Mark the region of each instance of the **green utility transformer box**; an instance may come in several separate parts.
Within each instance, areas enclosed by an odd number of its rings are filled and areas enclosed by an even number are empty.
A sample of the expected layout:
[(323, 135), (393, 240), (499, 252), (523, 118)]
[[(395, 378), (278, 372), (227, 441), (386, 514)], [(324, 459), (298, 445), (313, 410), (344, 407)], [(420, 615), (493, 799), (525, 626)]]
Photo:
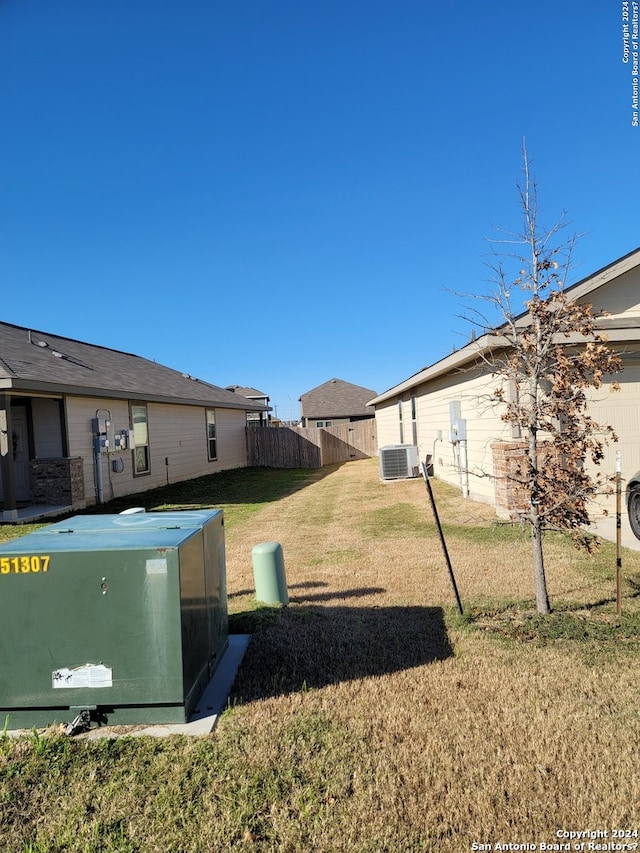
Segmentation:
[(0, 546), (0, 725), (11, 729), (71, 722), (81, 711), (88, 711), (98, 720), (111, 725), (187, 722), (227, 646), (228, 630), (223, 512), (219, 509), (206, 511), (76, 516)]

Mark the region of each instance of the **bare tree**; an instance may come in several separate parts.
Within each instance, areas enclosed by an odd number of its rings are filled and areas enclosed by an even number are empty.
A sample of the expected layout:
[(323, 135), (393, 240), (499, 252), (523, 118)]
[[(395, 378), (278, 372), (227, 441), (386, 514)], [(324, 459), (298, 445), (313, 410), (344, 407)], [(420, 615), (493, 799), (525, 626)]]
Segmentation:
[(536, 182), (530, 176), (530, 164), (524, 147), (524, 183), (518, 186), (524, 228), (520, 234), (501, 233), (501, 252), (495, 251), (489, 264), (495, 291), (486, 297), (498, 312), (499, 326), (491, 331), (498, 347), (488, 359), (498, 385), (493, 398), (502, 406), (502, 419), (516, 427), (524, 445), (523, 460), (512, 474), (511, 488), (520, 494), (518, 515), (530, 526), (537, 611), (542, 614), (550, 613), (543, 552), (543, 534), (546, 529), (570, 531), (577, 546), (591, 550), (595, 541), (583, 532), (588, 520), (588, 501), (611, 488), (607, 477), (587, 465), (590, 460), (597, 467), (603, 458), (605, 443), (618, 440), (611, 426), (597, 424), (589, 414), (587, 390), (600, 387), (605, 380), (622, 369), (620, 360), (597, 329), (597, 318), (590, 304), (575, 304), (565, 290), (571, 267), (575, 237), (558, 243), (558, 234), (564, 227), (564, 216), (549, 230), (539, 226)]

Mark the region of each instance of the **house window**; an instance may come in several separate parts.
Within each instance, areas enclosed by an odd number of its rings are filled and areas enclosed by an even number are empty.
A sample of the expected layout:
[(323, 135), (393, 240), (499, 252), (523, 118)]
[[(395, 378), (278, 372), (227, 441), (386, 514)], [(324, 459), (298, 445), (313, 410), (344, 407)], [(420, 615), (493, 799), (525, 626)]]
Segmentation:
[(332, 425), (332, 421), (326, 421), (325, 423), (325, 427), (331, 427)]
[(324, 427), (324, 421), (317, 421), (316, 423), (316, 427), (320, 428)]
[(131, 419), (133, 426), (133, 430), (135, 445), (133, 451), (133, 462), (134, 476), (150, 473), (149, 443), (148, 436), (148, 417), (146, 405), (131, 405)]
[(209, 462), (217, 459), (216, 425), (215, 422), (215, 409), (206, 409), (207, 448)]
[(403, 416), (403, 404), (401, 399), (399, 399), (398, 402), (399, 429), (399, 443), (402, 444), (404, 443)]
[(411, 408), (412, 430), (413, 445), (416, 446), (418, 445), (417, 418), (417, 409), (416, 396), (412, 395), (410, 399), (411, 401)]

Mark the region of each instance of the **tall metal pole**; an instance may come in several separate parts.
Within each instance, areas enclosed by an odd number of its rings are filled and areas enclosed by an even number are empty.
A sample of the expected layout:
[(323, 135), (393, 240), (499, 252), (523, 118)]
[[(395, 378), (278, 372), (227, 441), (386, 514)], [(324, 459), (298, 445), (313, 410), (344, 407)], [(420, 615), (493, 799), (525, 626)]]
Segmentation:
[(427, 469), (427, 465), (423, 462), (421, 465), (435, 520), (446, 561), (449, 575), (455, 596), (459, 612), (462, 616), (463, 609), (447, 548), (444, 536), (440, 522), (434, 497)]
[(622, 611), (621, 596), (621, 569), (622, 565), (621, 554), (621, 452), (619, 449), (616, 453), (616, 590), (617, 612), (619, 617)]

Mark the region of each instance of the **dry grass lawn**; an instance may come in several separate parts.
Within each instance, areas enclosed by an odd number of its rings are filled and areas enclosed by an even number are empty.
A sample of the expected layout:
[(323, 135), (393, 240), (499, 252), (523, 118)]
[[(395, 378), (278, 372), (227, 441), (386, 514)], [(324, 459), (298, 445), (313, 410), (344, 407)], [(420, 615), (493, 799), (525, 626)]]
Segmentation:
[[(473, 842), (558, 843), (557, 830), (640, 828), (640, 795), (638, 686), (640, 670), (637, 648), (599, 648), (597, 641), (501, 642), (492, 631), (472, 631), (455, 617), (454, 600), (423, 481), (380, 482), (373, 460), (342, 466), (303, 490), (258, 513), (228, 535), (229, 592), (232, 612), (252, 609), (251, 545), (272, 539), (283, 543), (291, 606), (250, 650), (235, 692), (242, 702), (221, 726), (270, 732), (258, 749), (266, 762), (276, 761), (279, 731), (298, 716), (317, 715), (343, 734), (349, 769), (331, 798), (331, 819), (321, 819), (309, 839), (323, 849), (399, 849), (470, 850)], [(530, 549), (525, 533), (498, 523), (490, 507), (463, 500), (456, 491), (436, 483), (438, 507), (463, 603), (481, 611), (483, 603), (524, 602), (512, 619), (533, 602)], [(613, 546), (602, 547), (610, 569), (598, 570), (561, 538), (549, 538), (546, 550), (550, 594), (554, 604), (572, 602), (578, 620), (614, 623)], [(625, 552), (625, 575), (638, 580), (640, 555)], [(635, 587), (627, 584), (624, 606), (636, 613)], [(262, 699), (267, 682), (272, 694)], [(594, 604), (609, 601), (597, 613)]]
[[(229, 602), (232, 629), (254, 634), (226, 711), (212, 736), (194, 742), (175, 737), (159, 744), (127, 738), (112, 746), (78, 743), (44, 749), (40, 739), (0, 751), (3, 851), (117, 851), (205, 853), (222, 850), (325, 851), (464, 851), (566, 843), (558, 832), (608, 832), (598, 842), (613, 842), (615, 830), (640, 831), (639, 605), (640, 553), (624, 552), (624, 619), (615, 617), (615, 552), (609, 544), (593, 560), (577, 553), (563, 537), (549, 537), (546, 548), (550, 596), (558, 612), (542, 623), (534, 615), (529, 545), (524, 532), (497, 522), (491, 508), (464, 500), (444, 483), (433, 484), (466, 616), (458, 616), (423, 481), (380, 482), (375, 459), (316, 472), (308, 485), (252, 513), (229, 517), (226, 536)], [(251, 560), (252, 546), (265, 540), (282, 543), (291, 605), (286, 608), (256, 608)], [(35, 781), (38, 751), (46, 752), (48, 787)]]

